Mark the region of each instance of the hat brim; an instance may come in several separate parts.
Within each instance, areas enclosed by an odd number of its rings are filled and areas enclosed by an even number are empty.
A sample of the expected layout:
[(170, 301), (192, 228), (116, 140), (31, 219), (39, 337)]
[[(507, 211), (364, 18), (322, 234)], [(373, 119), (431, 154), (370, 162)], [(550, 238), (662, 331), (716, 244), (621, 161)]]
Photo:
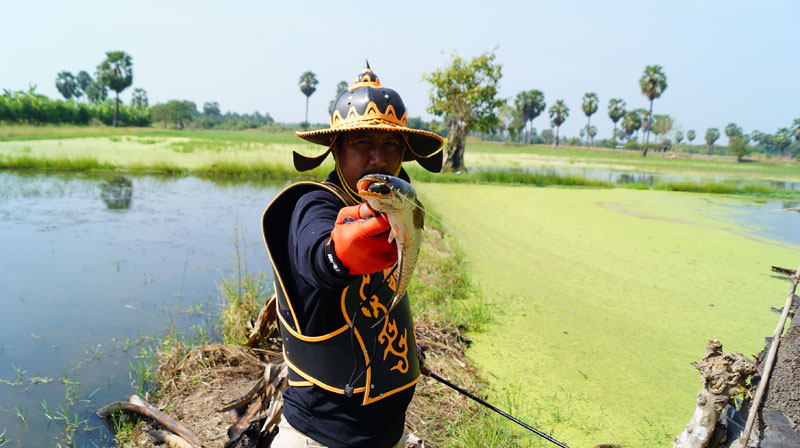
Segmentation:
[[(436, 173), (440, 172), (443, 166), (443, 154), (442, 149), (443, 139), (435, 133), (428, 131), (384, 124), (364, 124), (353, 126), (344, 126), (332, 129), (325, 129), (303, 132), (296, 131), (296, 136), (313, 143), (330, 147), (337, 136), (352, 131), (365, 130), (391, 132), (399, 132), (404, 136), (408, 143), (410, 151), (406, 151), (404, 161), (416, 160), (426, 170)], [(295, 152), (294, 157), (295, 167), (302, 172), (320, 165), (327, 155), (329, 150), (320, 155), (313, 157), (305, 156)]]

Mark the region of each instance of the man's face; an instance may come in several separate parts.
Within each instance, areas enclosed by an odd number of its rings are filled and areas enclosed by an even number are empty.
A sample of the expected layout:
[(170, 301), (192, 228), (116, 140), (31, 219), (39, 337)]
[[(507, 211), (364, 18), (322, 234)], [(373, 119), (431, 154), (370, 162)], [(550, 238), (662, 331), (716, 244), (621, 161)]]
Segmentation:
[(357, 181), (366, 174), (387, 174), (392, 175), (396, 174), (402, 162), (405, 145), (405, 141), (399, 133), (394, 132), (367, 130), (369, 131), (352, 131), (343, 135), (338, 152), (339, 165), (348, 185), (355, 191)]

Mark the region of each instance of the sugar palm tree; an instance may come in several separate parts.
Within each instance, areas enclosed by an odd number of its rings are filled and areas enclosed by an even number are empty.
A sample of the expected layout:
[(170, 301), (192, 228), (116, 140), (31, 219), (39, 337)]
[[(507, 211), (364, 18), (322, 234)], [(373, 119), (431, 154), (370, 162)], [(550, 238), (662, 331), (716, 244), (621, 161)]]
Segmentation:
[(696, 134), (695, 130), (691, 129), (688, 131), (687, 132), (686, 136), (687, 140), (691, 143), (696, 138)]
[(556, 137), (555, 142), (557, 148), (559, 145), (559, 135), (560, 125), (564, 123), (569, 114), (569, 109), (563, 100), (557, 100), (548, 110), (549, 114), (552, 124), (556, 126)]
[(335, 95), (333, 100), (330, 101), (329, 106), (329, 114), (333, 115), (333, 110), (335, 102), (335, 101), (341, 93), (348, 89), (349, 84), (345, 81), (341, 81), (337, 84), (336, 91), (336, 95)]
[[(654, 99), (659, 98), (667, 87), (666, 75), (663, 72), (663, 68), (659, 65), (646, 66), (642, 76), (639, 81), (639, 85), (642, 93), (650, 100), (650, 108), (648, 116), (647, 123), (652, 123), (652, 112)], [(649, 130), (650, 126), (647, 126), (646, 143), (642, 156), (646, 157), (649, 145)]]
[(625, 110), (626, 104), (624, 100), (618, 98), (614, 98), (609, 101), (608, 109), (608, 113), (609, 117), (612, 121), (614, 123), (613, 140), (616, 140), (617, 130), (617, 123), (625, 114)]
[(106, 53), (106, 58), (97, 68), (97, 82), (116, 92), (114, 126), (117, 127), (119, 120), (119, 93), (131, 85), (133, 80), (132, 57), (123, 51), (110, 51)]
[(68, 71), (63, 71), (58, 73), (55, 84), (58, 91), (68, 100), (73, 97), (79, 97), (81, 93), (76, 80), (72, 73)]
[(305, 95), (307, 100), (306, 103), (305, 121), (304, 122), (307, 126), (308, 122), (308, 111), (309, 97), (316, 91), (316, 87), (318, 83), (316, 76), (313, 72), (307, 71), (302, 74), (299, 81), (300, 91)]
[(712, 154), (713, 150), (713, 145), (720, 136), (720, 131), (716, 128), (708, 128), (705, 135), (705, 138), (708, 149), (708, 154)]
[(597, 130), (596, 126), (587, 126), (587, 128), (586, 132), (590, 138), (593, 143), (594, 136), (595, 137), (597, 134)]
[(532, 136), (531, 128), (533, 120), (539, 116), (546, 106), (543, 92), (539, 90), (531, 90), (518, 93), (514, 101), (516, 109), (520, 115), (522, 121), (526, 124), (530, 123), (528, 134), (529, 138), (525, 140), (529, 141)]
[[(591, 116), (597, 111), (598, 107), (599, 100), (597, 94), (593, 92), (589, 92), (584, 95), (582, 101), (582, 109), (587, 117), (587, 123), (586, 130), (591, 126), (590, 122)], [(589, 139), (591, 140), (590, 147), (593, 142), (593, 139)]]

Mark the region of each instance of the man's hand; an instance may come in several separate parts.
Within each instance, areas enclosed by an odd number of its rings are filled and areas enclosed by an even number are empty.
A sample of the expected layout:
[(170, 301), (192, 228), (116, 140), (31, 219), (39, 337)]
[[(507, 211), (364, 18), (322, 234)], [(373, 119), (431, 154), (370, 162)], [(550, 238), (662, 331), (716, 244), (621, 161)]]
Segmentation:
[(387, 233), (391, 228), (388, 219), (385, 215), (374, 216), (374, 212), (366, 203), (354, 206), (345, 207), (340, 210), (331, 236), (331, 241), (337, 257), (348, 269), (350, 274), (355, 275), (371, 274), (392, 266), (397, 261), (397, 251), (395, 242), (389, 243)]

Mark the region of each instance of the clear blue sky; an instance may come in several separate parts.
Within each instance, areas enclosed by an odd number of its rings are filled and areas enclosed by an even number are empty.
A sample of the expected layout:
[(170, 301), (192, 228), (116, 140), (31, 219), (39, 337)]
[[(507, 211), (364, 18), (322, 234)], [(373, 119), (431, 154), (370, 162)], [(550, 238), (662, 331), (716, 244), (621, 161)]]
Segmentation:
[[(774, 132), (800, 116), (800, 0), (781, 0), (754, 2), (737, 0), (683, 1), (566, 1), (562, 2), (484, 1), (419, 1), (375, 3), (319, 1), (293, 2), (245, 1), (63, 1), (11, 0), (2, 4), (3, 25), (0, 29), (0, 88), (19, 90), (36, 83), (40, 92), (57, 98), (54, 80), (60, 70), (93, 72), (108, 50), (124, 50), (134, 57), (134, 87), (145, 88), (152, 103), (175, 99), (219, 102), (223, 111), (268, 112), (280, 122), (302, 122), (306, 100), (298, 87), (298, 76), (307, 69), (316, 73), (320, 84), (310, 100), (310, 122), (327, 122), (327, 108), (339, 80), (351, 82), (367, 57), (384, 85), (399, 91), (411, 116), (432, 117), (426, 111), (429, 87), (419, 77), (445, 64), (451, 50), (469, 58), (497, 46), (497, 59), (503, 66), (500, 95), (509, 98), (526, 89), (543, 90), (548, 107), (557, 99), (565, 99), (571, 113), (561, 131), (574, 136), (587, 120), (579, 107), (584, 92), (597, 91), (601, 105), (591, 122), (599, 127), (599, 137), (609, 137), (612, 125), (606, 114), (609, 98), (624, 98), (629, 108), (648, 107), (637, 81), (646, 65), (661, 64), (668, 78), (668, 88), (654, 106), (654, 113), (669, 113), (683, 130), (695, 129), (700, 140), (706, 129), (735, 122), (749, 131)], [(546, 112), (533, 122), (540, 130), (549, 126)], [(132, 87), (121, 95), (128, 102)]]

